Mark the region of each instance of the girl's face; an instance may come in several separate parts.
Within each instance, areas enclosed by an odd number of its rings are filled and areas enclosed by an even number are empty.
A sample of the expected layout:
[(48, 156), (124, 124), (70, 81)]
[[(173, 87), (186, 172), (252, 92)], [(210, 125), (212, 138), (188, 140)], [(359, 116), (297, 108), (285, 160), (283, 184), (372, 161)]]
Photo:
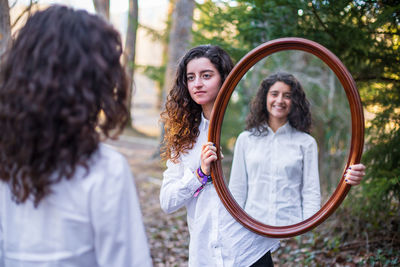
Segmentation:
[(292, 100), (291, 99), (291, 90), (290, 86), (280, 81), (278, 81), (272, 85), (269, 90), (267, 94), (266, 104), (267, 106), (267, 110), (269, 114), (269, 121), (273, 120), (280, 123), (285, 123), (289, 114), (291, 107)]
[(204, 113), (206, 109), (211, 111), (211, 110), (221, 86), (221, 77), (219, 72), (211, 61), (208, 58), (203, 57), (199, 58), (195, 58), (188, 62), (187, 67), (187, 83), (189, 92), (192, 99), (198, 104), (202, 106)]

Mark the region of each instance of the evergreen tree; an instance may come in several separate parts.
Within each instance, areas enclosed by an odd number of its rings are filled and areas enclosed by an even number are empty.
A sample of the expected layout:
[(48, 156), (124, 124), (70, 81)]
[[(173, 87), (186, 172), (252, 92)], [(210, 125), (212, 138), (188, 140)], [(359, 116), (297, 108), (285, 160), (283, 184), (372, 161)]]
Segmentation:
[(364, 208), (375, 213), (366, 213), (374, 216), (381, 212), (388, 212), (399, 208), (400, 192), (400, 57), (399, 49), (400, 41), (400, 2), (385, 0), (380, 1), (320, 0), (304, 1), (291, 0), (251, 1), (239, 0), (237, 1), (208, 1), (198, 5), (200, 15), (195, 27), (194, 38), (195, 44), (208, 43), (218, 44), (229, 52), (237, 61), (249, 51), (264, 42), (281, 37), (301, 37), (315, 41), (326, 47), (339, 57), (352, 74), (357, 84), (368, 117), (374, 118), (367, 120), (366, 147), (362, 162), (367, 166), (367, 174), (363, 182), (362, 193)]

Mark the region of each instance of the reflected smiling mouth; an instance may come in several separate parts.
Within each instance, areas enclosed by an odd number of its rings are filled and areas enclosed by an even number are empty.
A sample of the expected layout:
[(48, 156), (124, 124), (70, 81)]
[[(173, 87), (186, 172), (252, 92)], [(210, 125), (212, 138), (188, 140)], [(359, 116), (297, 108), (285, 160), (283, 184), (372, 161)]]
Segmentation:
[(284, 109), (287, 107), (283, 106), (280, 106), (274, 105), (271, 107), (278, 109)]

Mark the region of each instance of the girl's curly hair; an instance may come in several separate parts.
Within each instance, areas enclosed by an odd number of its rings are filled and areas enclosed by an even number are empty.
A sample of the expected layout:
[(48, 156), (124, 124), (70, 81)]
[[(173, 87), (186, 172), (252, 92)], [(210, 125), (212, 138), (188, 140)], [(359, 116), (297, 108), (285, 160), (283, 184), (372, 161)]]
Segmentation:
[(106, 137), (114, 136), (110, 131), (117, 129), (115, 134), (120, 132), (127, 121), (128, 115), (126, 106), (127, 96), (127, 85), (125, 73), (120, 61), (122, 47), (119, 33), (109, 24), (97, 16), (82, 10), (77, 11), (60, 5), (55, 5), (43, 11), (39, 11), (29, 18), (26, 24), (19, 32), (6, 56), (0, 70), (0, 179), (9, 184), (14, 200), (18, 203), (22, 203), (32, 196), (35, 206), (51, 192), (50, 187), (62, 179), (71, 179), (79, 165), (88, 169), (88, 161), (97, 148), (102, 134)]
[(269, 76), (263, 80), (257, 92), (256, 97), (252, 100), (249, 114), (246, 120), (246, 130), (252, 130), (254, 135), (261, 135), (267, 133), (267, 124), (269, 119), (269, 115), (266, 104), (268, 91), (272, 85), (279, 81), (288, 85), (291, 89), (291, 109), (288, 116), (288, 120), (291, 126), (300, 131), (310, 133), (311, 125), (311, 121), (310, 104), (300, 83), (292, 74), (281, 72)]
[(180, 61), (176, 75), (176, 79), (173, 87), (170, 91), (166, 102), (164, 111), (161, 114), (161, 120), (164, 124), (165, 131), (162, 150), (162, 159), (170, 159), (174, 162), (177, 162), (181, 154), (192, 148), (199, 134), (199, 127), (201, 120), (202, 107), (193, 101), (189, 93), (187, 85), (187, 65), (191, 60), (204, 57), (209, 59), (219, 72), (221, 79), (221, 86), (233, 67), (233, 63), (230, 57), (224, 50), (217, 46), (209, 45), (200, 45), (189, 50)]

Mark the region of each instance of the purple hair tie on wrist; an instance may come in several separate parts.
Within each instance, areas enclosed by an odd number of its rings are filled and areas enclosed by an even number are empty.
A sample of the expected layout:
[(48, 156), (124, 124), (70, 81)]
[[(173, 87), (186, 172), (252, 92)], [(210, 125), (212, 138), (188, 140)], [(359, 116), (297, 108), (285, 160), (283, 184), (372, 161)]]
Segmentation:
[(205, 185), (210, 179), (211, 181), (211, 175), (208, 175), (204, 174), (204, 173), (201, 169), (201, 168), (200, 166), (197, 170), (197, 174), (200, 179), (201, 177), (201, 181), (202, 185)]
[(196, 171), (197, 176), (201, 179), (201, 184), (202, 184), (195, 192), (193, 196), (196, 197), (198, 196), (201, 191), (202, 191), (206, 184), (210, 184), (212, 183), (212, 179), (211, 175), (208, 175), (204, 174), (200, 166)]

